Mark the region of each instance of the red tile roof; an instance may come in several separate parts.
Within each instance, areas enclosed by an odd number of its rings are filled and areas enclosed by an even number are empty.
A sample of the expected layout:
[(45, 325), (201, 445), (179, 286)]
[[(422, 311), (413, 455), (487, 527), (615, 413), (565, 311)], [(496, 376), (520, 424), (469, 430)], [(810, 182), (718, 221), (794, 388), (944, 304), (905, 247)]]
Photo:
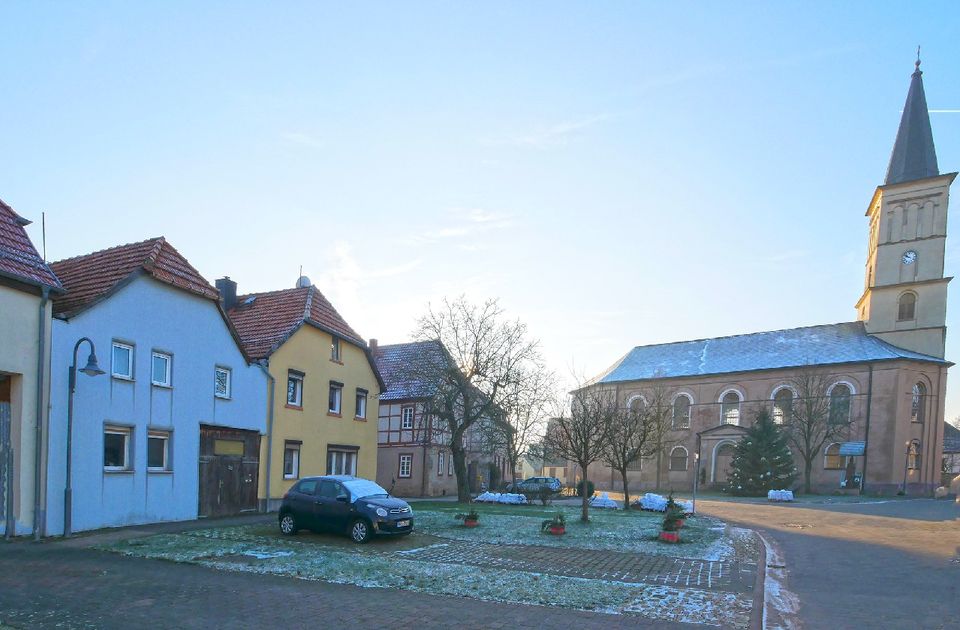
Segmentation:
[(228, 314), (241, 339), (247, 354), (253, 359), (263, 359), (270, 355), (304, 323), (311, 324), (336, 335), (362, 348), (366, 348), (366, 344), (361, 336), (353, 330), (320, 291), (313, 286), (244, 295), (237, 297), (237, 305), (229, 310)]
[(124, 245), (52, 263), (51, 267), (60, 279), (67, 293), (55, 300), (54, 309), (57, 315), (70, 317), (108, 296), (136, 274), (145, 273), (160, 281), (175, 287), (217, 301), (220, 295), (181, 254), (161, 236), (140, 242)]
[(28, 284), (46, 286), (59, 290), (62, 288), (61, 283), (37, 252), (23, 227), (31, 222), (21, 217), (9, 206), (0, 199), (0, 274)]

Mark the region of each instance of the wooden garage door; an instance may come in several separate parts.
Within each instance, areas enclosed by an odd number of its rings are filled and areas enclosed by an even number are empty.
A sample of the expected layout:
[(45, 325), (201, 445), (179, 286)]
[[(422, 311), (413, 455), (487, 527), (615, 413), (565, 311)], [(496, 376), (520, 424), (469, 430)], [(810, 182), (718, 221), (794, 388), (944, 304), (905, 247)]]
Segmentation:
[(201, 517), (221, 516), (257, 510), (260, 434), (255, 431), (201, 425), (199, 472), (199, 513)]

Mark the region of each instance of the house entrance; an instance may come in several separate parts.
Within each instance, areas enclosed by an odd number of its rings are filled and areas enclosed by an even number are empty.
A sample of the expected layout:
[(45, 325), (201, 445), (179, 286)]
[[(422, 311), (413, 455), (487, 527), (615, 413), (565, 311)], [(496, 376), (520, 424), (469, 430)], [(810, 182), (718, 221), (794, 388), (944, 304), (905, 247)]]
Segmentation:
[(200, 433), (199, 488), (199, 501), (198, 512), (201, 517), (221, 516), (257, 510), (260, 434), (255, 431), (201, 425)]

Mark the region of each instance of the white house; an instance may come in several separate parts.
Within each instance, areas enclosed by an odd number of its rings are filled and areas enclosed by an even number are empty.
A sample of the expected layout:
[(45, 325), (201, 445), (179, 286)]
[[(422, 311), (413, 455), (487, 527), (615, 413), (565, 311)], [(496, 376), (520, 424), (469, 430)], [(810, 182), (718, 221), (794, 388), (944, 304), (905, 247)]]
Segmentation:
[[(218, 301), (218, 292), (162, 237), (52, 263), (67, 293), (54, 301), (51, 396), (46, 493), (46, 535), (63, 534), (68, 461), (70, 465), (71, 531), (218, 515), (256, 509), (260, 436), (266, 431), (267, 377), (259, 366), (248, 362)], [(70, 367), (77, 356), (70, 453), (67, 438)], [(95, 347), (101, 375), (83, 374), (91, 349), (90, 341)]]

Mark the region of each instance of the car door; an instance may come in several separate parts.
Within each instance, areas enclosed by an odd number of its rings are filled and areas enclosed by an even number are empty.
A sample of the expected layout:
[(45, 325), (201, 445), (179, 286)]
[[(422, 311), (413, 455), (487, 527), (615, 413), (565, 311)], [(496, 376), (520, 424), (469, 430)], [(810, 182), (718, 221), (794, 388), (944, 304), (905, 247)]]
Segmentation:
[(316, 527), (315, 510), (316, 492), (319, 484), (317, 479), (304, 479), (299, 482), (291, 491), (289, 495), (289, 502), (295, 518), (300, 527), (311, 529)]
[(321, 480), (314, 511), (316, 521), (322, 528), (339, 531), (347, 528), (351, 505), (349, 493), (343, 485), (333, 480)]

